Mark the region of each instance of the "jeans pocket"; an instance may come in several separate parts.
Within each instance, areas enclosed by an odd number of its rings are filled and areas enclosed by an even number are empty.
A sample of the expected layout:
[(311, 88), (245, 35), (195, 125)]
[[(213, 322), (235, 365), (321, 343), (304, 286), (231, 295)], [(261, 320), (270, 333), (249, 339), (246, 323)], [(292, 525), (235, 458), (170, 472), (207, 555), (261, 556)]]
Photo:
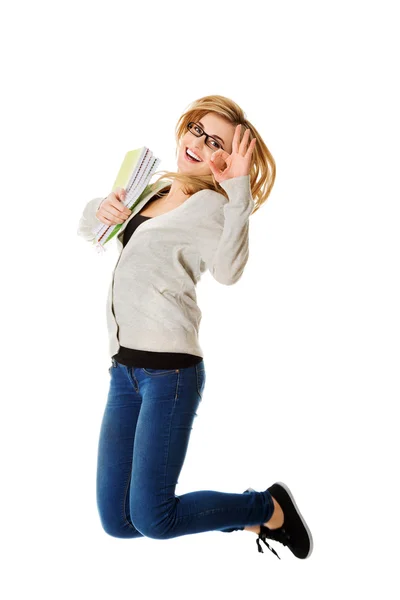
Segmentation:
[(196, 364), (195, 366), (196, 372), (196, 376), (197, 390), (200, 397), (200, 399), (202, 399), (204, 388), (205, 387), (206, 375), (204, 366), (200, 364)]
[(179, 369), (164, 369), (146, 368), (142, 368), (143, 372), (148, 375), (151, 376), (162, 376), (174, 373), (179, 373)]

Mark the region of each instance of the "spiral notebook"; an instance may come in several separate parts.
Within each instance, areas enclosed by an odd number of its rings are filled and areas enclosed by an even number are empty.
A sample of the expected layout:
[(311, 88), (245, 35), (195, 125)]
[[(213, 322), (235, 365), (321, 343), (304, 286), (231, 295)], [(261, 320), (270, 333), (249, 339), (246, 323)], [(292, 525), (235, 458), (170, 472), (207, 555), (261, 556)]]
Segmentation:
[[(123, 204), (132, 210), (140, 200), (140, 197), (147, 186), (152, 176), (157, 169), (161, 162), (160, 158), (155, 158), (149, 149), (145, 146), (134, 150), (128, 151), (125, 156), (111, 191), (115, 191), (117, 187), (125, 188), (126, 194)], [(112, 239), (118, 232), (122, 224), (109, 225), (101, 224), (93, 230), (95, 237), (94, 243), (98, 252), (105, 251), (104, 245)]]

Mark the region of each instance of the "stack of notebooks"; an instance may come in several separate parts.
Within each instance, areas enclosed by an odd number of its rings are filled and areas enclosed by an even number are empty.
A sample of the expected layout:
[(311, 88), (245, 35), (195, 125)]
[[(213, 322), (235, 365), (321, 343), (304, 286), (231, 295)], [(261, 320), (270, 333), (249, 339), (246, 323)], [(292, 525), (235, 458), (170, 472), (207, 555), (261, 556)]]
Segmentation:
[[(161, 161), (160, 159), (154, 157), (152, 152), (146, 147), (143, 147), (127, 152), (113, 186), (112, 191), (115, 191), (117, 187), (125, 188), (126, 194), (123, 204), (132, 210), (140, 200), (140, 196), (146, 188), (152, 176), (157, 169)], [(122, 224), (109, 225), (101, 224), (92, 231), (96, 237), (94, 241), (97, 251), (101, 252), (105, 251), (104, 245), (117, 234)]]

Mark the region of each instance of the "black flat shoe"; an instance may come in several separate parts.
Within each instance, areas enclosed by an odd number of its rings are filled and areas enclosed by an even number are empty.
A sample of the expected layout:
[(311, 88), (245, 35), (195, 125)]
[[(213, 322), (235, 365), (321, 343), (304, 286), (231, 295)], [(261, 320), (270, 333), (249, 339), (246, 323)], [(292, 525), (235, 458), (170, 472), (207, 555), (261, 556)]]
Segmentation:
[[(287, 485), (281, 482), (276, 482), (267, 489), (281, 507), (284, 514), (284, 522), (281, 527), (274, 529), (269, 529), (266, 525), (260, 524), (260, 532), (256, 541), (259, 552), (263, 552), (260, 541), (262, 541), (268, 548), (272, 552), (280, 559), (276, 551), (266, 542), (266, 538), (276, 541), (288, 547), (293, 554), (298, 558), (305, 559), (311, 555), (313, 548), (313, 540), (310, 530), (298, 509), (292, 494)], [(256, 491), (252, 488), (248, 488), (245, 492)]]

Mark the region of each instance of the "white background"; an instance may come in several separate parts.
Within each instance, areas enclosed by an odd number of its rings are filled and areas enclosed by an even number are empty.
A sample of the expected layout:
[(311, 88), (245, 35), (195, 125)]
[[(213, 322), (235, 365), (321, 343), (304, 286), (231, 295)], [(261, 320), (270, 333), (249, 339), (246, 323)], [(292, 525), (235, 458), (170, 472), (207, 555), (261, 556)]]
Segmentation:
[[(304, 2), (187, 3), (81, 2), (22, 2), (1, 11), (2, 95), (1, 125), (2, 259), (2, 391), (1, 439), (3, 576), (4, 598), (184, 598), (269, 597), (311, 599), (398, 597), (398, 517), (399, 291), (399, 159), (398, 22), (394, 17), (397, 2)], [(110, 362), (106, 324), (106, 294), (117, 255), (115, 244), (102, 256), (77, 234), (78, 221), (88, 200), (108, 195), (126, 151), (146, 144), (162, 161), (162, 169), (175, 169), (174, 125), (191, 101), (208, 94), (221, 94), (236, 100), (262, 135), (277, 164), (277, 181), (267, 202), (250, 220), (250, 258), (243, 277), (235, 286), (222, 286), (205, 273), (196, 290), (203, 315), (200, 338), (206, 366), (206, 386), (176, 494), (205, 489), (240, 493), (249, 486), (262, 491), (277, 480), (288, 484), (314, 536), (314, 552), (307, 561), (297, 560), (287, 548), (273, 542), (281, 561), (266, 549), (258, 554), (254, 533), (214, 531), (162, 541), (147, 538), (124, 540), (110, 537), (102, 530), (95, 503), (96, 452), (100, 425), (108, 392)]]

